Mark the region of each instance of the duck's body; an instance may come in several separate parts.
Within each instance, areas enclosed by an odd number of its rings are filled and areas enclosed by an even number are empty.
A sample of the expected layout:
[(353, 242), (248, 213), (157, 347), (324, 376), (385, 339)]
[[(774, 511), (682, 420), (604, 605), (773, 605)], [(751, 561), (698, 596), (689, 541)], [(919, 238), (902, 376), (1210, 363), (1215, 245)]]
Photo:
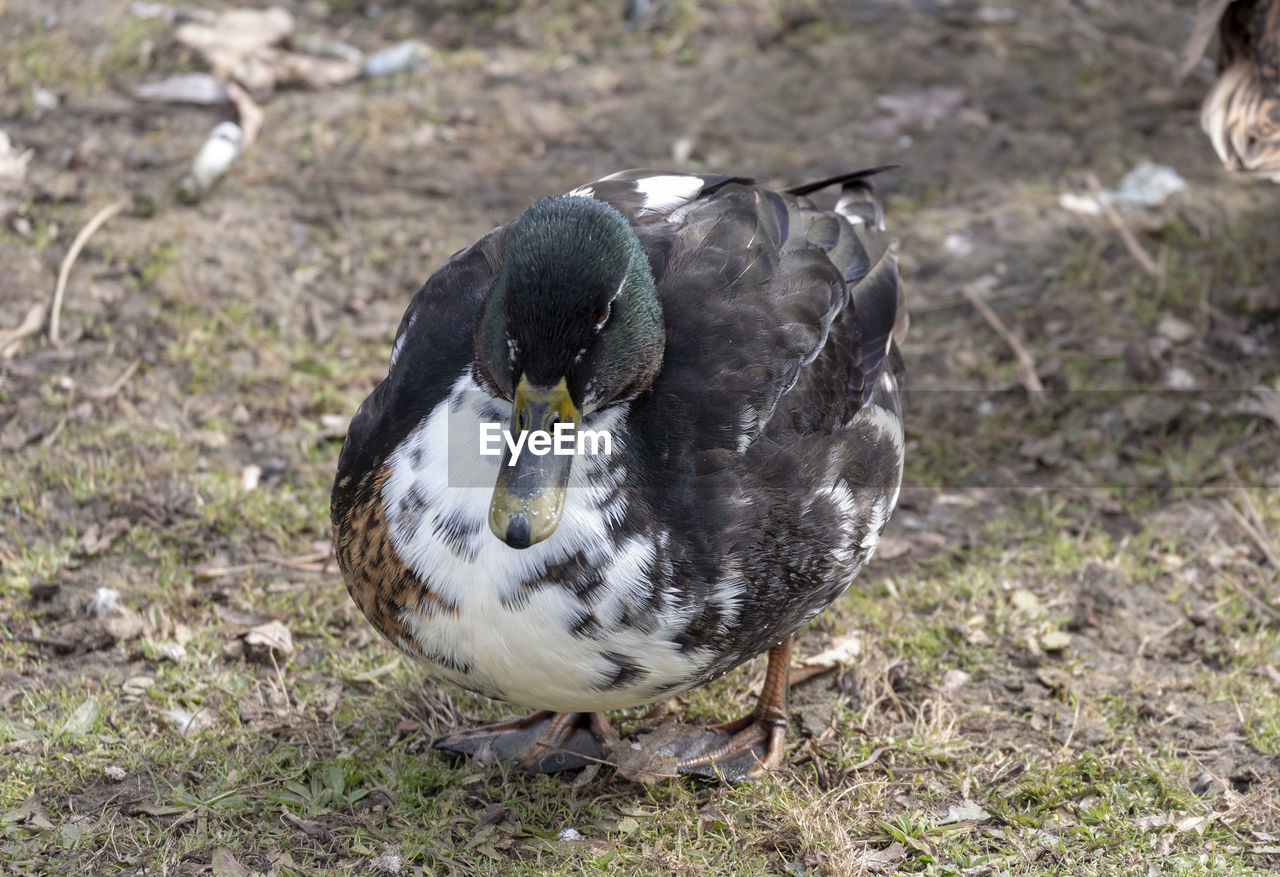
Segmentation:
[[(417, 294), (400, 325), (388, 377), (356, 412), (342, 453), (332, 506), (337, 556), (352, 596), (378, 630), (460, 687), (538, 709), (578, 714), (641, 705), (698, 686), (785, 640), (846, 588), (871, 555), (896, 502), (903, 461), (901, 363), (891, 337), (901, 307), (892, 239), (880, 228), (874, 199), (855, 177), (836, 211), (820, 211), (804, 195), (770, 192), (736, 178), (636, 171), (621, 173), (530, 209), (609, 221), (619, 213), (638, 241), (661, 315), (655, 332), (651, 312), (627, 301), (647, 299), (613, 276), (601, 283), (613, 291), (591, 332), (572, 342), (573, 303), (525, 317), (514, 303), (492, 318), (494, 289), (514, 283), (506, 274), (548, 273), (551, 291), (519, 296), (556, 296), (556, 271), (580, 271), (538, 258), (516, 271), (508, 246), (528, 250), (529, 228), (503, 225), (447, 261)], [(564, 479), (558, 521), (530, 536), (524, 506), (499, 514), (509, 459), (479, 453), (483, 423), (511, 428), (513, 385), (550, 387), (561, 373), (581, 430), (608, 431), (613, 447), (574, 458)], [(528, 352), (559, 332), (572, 350), (554, 368), (534, 362), (557, 354)], [(610, 333), (635, 340), (647, 355), (609, 354)], [(512, 328), (523, 319), (540, 326), (536, 332)], [(616, 330), (609, 314), (624, 308)], [(495, 339), (488, 325), (507, 327)]]
[(1218, 31), (1217, 78), (1202, 105), (1201, 124), (1223, 163), (1228, 169), (1280, 182), (1280, 0), (1200, 0), (1196, 25), (1187, 47), (1184, 68), (1198, 60), (1213, 31)]

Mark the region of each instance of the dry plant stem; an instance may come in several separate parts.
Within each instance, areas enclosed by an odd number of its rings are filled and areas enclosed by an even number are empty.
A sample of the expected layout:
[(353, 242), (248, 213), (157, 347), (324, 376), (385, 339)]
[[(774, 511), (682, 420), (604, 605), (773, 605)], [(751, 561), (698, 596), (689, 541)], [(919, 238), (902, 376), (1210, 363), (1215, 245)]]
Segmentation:
[(1267, 526), (1263, 517), (1239, 478), (1232, 459), (1228, 456), (1223, 456), (1223, 464), (1235, 488), (1235, 492), (1247, 514), (1247, 518), (1236, 509), (1231, 503), (1224, 501), (1229, 511), (1246, 532), (1251, 536), (1275, 571), (1280, 572), (1280, 554), (1267, 534)]
[(1252, 539), (1259, 548), (1268, 561), (1276, 570), (1280, 570), (1280, 559), (1265, 533), (1261, 531), (1233, 505), (1225, 499), (1222, 504), (1236, 522)]
[(48, 306), (43, 302), (39, 302), (32, 305), (28, 310), (21, 324), (16, 329), (0, 331), (0, 356), (8, 357), (8, 349), (12, 346), (16, 352), (16, 344), (23, 339), (38, 332), (44, 321)]
[(111, 203), (97, 212), (75, 237), (61, 264), (55, 287), (50, 316), (49, 331), (49, 341), (55, 346), (60, 346), (60, 313), (71, 269), (77, 257), (92, 235), (110, 219), (126, 207), (130, 201), (122, 199)]
[(1280, 612), (1268, 604), (1241, 583), (1237, 581), (1232, 577), (1227, 577), (1228, 584), (1241, 596), (1266, 616), (1274, 622), (1280, 622)]
[(265, 558), (259, 561), (231, 566), (201, 569), (195, 570), (193, 574), (195, 578), (200, 579), (217, 578), (222, 576), (242, 573), (270, 567), (280, 566), (304, 572), (320, 572), (315, 564), (326, 559), (328, 551), (305, 554), (291, 558)]
[(1155, 262), (1138, 241), (1121, 216), (1102, 196), (1102, 188), (1097, 176), (1090, 172), (1086, 178), (1096, 202), (1100, 207), (1104, 216), (1117, 232), (1123, 244), (1145, 273), (1154, 278), (1163, 278), (1165, 273), (1162, 267)]
[(262, 346), (253, 340), (237, 323), (230, 319), (224, 311), (215, 304), (202, 298), (196, 293), (184, 272), (176, 290), (183, 301), (192, 306), (202, 309), (216, 320), (229, 333), (255, 355), (259, 362), (276, 369), (282, 368), (283, 364), (279, 356), (271, 348)]
[(264, 120), (264, 112), (256, 101), (250, 96), (248, 92), (235, 82), (227, 82), (227, 93), (236, 107), (238, 112), (242, 134), (242, 149), (247, 149), (255, 142), (260, 131)]
[(989, 325), (1003, 339), (1013, 352), (1017, 361), (1020, 380), (1027, 392), (1033, 406), (1038, 407), (1043, 405), (1043, 395), (1044, 388), (1038, 377), (1034, 359), (1018, 337), (1000, 318), (981, 297), (976, 289), (969, 285), (962, 287), (963, 294)]
[(1135, 653), (1135, 657), (1140, 658), (1144, 657), (1148, 647), (1162, 640), (1188, 623), (1187, 618), (1180, 618), (1179, 620), (1153, 633), (1143, 637), (1139, 644)]
[(84, 394), (90, 399), (96, 401), (104, 401), (110, 399), (120, 392), (141, 365), (141, 359), (136, 359), (109, 385), (99, 389), (88, 391)]

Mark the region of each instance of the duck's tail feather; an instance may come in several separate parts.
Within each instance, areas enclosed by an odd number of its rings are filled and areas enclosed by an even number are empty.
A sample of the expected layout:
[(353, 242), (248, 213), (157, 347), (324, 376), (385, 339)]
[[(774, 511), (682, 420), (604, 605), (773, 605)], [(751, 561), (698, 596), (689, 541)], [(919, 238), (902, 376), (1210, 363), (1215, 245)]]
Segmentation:
[(813, 182), (799, 185), (785, 190), (787, 193), (798, 196), (804, 196), (835, 185), (846, 185), (865, 181), (876, 175), (889, 170), (897, 169), (900, 165), (892, 164), (856, 171), (844, 173)]

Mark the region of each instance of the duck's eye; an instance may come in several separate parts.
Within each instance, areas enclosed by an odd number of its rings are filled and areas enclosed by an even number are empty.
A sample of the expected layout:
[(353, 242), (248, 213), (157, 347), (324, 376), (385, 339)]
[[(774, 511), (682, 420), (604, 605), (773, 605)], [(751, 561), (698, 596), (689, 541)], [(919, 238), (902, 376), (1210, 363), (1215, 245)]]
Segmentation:
[(609, 302), (604, 312), (595, 319), (594, 331), (598, 333), (603, 330), (611, 317), (612, 309), (612, 302)]

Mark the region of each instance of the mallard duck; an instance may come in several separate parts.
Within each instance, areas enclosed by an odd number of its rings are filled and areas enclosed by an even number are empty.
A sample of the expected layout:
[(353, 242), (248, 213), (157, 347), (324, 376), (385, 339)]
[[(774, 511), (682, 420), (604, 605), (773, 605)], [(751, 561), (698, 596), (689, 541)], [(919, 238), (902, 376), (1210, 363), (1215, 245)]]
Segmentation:
[[(336, 555), (350, 594), (377, 631), (444, 679), (475, 692), (538, 710), (527, 718), (462, 731), (435, 742), (454, 754), (489, 753), (530, 771), (552, 772), (602, 759), (619, 740), (602, 711), (648, 704), (696, 688), (768, 650), (767, 680), (754, 713), (689, 738), (672, 756), (679, 772), (748, 778), (778, 765), (783, 754), (792, 634), (845, 590), (872, 554), (896, 503), (903, 469), (903, 366), (894, 338), (905, 327), (894, 245), (865, 171), (775, 193), (735, 176), (632, 170), (544, 199), (448, 259), (412, 299), (393, 343), (388, 374), (354, 414), (341, 455), (331, 503)], [(560, 453), (529, 453), (539, 431), (568, 435)], [(834, 185), (842, 190), (834, 209), (819, 209), (808, 195)]]
[(1198, 60), (1216, 27), (1219, 37), (1217, 64), (1218, 77), (1202, 104), (1201, 124), (1226, 168), (1280, 182), (1280, 0), (1199, 0), (1195, 25), (1184, 51), (1183, 70), (1188, 70)]

